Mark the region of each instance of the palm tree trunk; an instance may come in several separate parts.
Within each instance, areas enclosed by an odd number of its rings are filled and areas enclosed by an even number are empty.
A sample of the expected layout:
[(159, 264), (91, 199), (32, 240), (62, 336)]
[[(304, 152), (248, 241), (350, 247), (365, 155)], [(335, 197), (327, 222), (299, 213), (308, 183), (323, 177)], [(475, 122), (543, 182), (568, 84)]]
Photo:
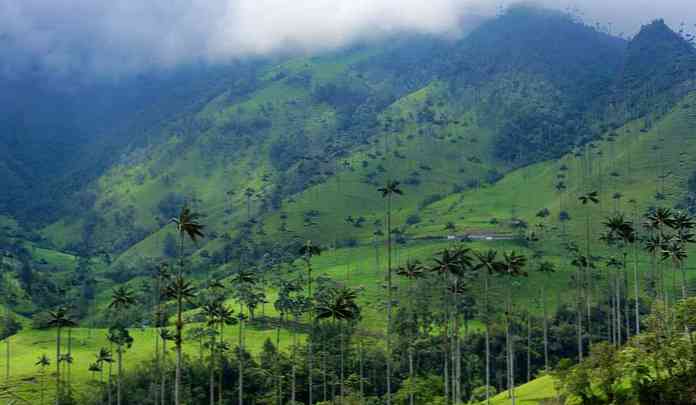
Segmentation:
[[(10, 364), (11, 360), (10, 351), (10, 342), (11, 336), (7, 336), (5, 340), (6, 348), (6, 362), (5, 366), (6, 370), (5, 375), (6, 381), (9, 382), (10, 376)], [(9, 313), (9, 308), (8, 311)]]
[[(181, 405), (180, 393), (181, 389), (182, 358), (183, 322), (182, 316), (183, 306), (183, 299), (181, 291), (177, 291), (177, 310), (176, 333), (175, 339), (176, 361), (175, 382), (174, 397), (175, 405)], [(183, 259), (184, 251), (184, 234), (180, 232), (180, 243), (179, 250), (180, 260), (179, 277), (183, 277), (184, 257)]]
[(531, 381), (531, 315), (529, 311), (527, 311), (527, 364), (526, 368), (527, 376), (526, 382)]
[(210, 405), (215, 405), (215, 391), (214, 387), (215, 375), (215, 366), (216, 362), (215, 355), (215, 350), (216, 340), (214, 334), (212, 338), (210, 353), (209, 378), (209, 399)]
[(640, 334), (640, 322), (639, 299), (639, 289), (638, 266), (638, 252), (637, 243), (634, 242), (634, 258), (633, 262), (634, 266), (634, 290), (635, 304), (634, 302), (635, 310), (635, 325), (636, 335)]
[[(160, 405), (166, 405), (166, 363), (165, 363), (160, 372), (161, 383), (160, 388)], [(167, 340), (163, 339), (162, 344), (162, 362), (166, 362), (166, 341)]]
[(387, 306), (387, 337), (386, 346), (387, 356), (386, 363), (387, 373), (386, 377), (387, 393), (387, 405), (391, 405), (391, 383), (392, 363), (391, 340), (392, 318), (392, 285), (391, 262), (391, 195), (389, 195), (387, 199), (387, 289), (388, 287), (387, 295), (388, 299)]
[(543, 317), (543, 329), (544, 351), (544, 357), (545, 371), (548, 372), (549, 370), (549, 359), (548, 328), (548, 317), (547, 313), (546, 290), (546, 285), (547, 284), (543, 283), (542, 288), (542, 295)]
[[(296, 346), (297, 344), (295, 328), (293, 326), (292, 333), (292, 345), (293, 345), (291, 354), (292, 358), (291, 381), (291, 404), (294, 404), (296, 400)], [(310, 381), (310, 388), (312, 385)], [(311, 372), (309, 374), (311, 377)], [(297, 320), (295, 319), (296, 324)], [(310, 390), (311, 393), (311, 387)]]
[(485, 329), (485, 354), (486, 358), (485, 362), (486, 366), (486, 375), (485, 379), (486, 383), (486, 405), (490, 405), (490, 336), (490, 328), (488, 304), (489, 294), (488, 276), (488, 272), (484, 269), (484, 305)]
[(409, 405), (414, 405), (414, 401), (415, 397), (414, 392), (414, 375), (413, 352), (413, 348), (409, 347), (408, 359), (409, 363), (409, 385), (410, 383), (409, 392)]
[(240, 301), (240, 316), (238, 336), (238, 404), (243, 405), (243, 388), (244, 390), (243, 376), (244, 372), (243, 367), (243, 362), (244, 350), (243, 346), (244, 342), (243, 338), (244, 328), (243, 310), (243, 306)]
[(363, 342), (361, 337), (359, 345), (359, 367), (360, 379), (359, 383), (360, 391), (360, 396), (361, 404), (364, 404), (365, 400), (364, 381), (364, 363)]
[(61, 381), (60, 377), (61, 365), (61, 328), (59, 327), (57, 328), (56, 343), (56, 397), (55, 401), (56, 405), (60, 405), (61, 399)]
[(122, 345), (118, 345), (117, 349), (118, 361), (118, 369), (117, 392), (117, 405), (122, 405), (122, 381), (123, 375), (122, 358), (123, 352)]

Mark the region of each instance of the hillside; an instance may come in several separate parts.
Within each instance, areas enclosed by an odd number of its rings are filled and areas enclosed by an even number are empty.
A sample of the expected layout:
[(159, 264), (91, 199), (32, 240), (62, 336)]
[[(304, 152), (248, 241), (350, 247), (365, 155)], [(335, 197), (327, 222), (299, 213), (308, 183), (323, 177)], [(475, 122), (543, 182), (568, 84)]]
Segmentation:
[[(496, 276), (493, 286), (484, 288), (480, 274), (469, 275), (461, 292), (433, 277), (415, 281), (396, 277), (393, 302), (401, 333), (395, 346), (400, 359), (397, 384), (407, 381), (407, 353), (416, 345), (422, 353), (416, 364), (440, 372), (440, 344), (447, 360), (447, 336), (462, 333), (471, 361), (467, 367), (466, 393), (483, 386), (483, 300), (493, 302), (493, 386), (505, 388), (504, 324), (511, 321), (520, 363), (533, 337), (535, 359), (513, 371), (519, 384), (543, 370), (538, 330), (541, 316), (551, 314), (556, 341), (551, 351), (552, 363), (575, 356), (574, 297), (579, 271), (567, 246), (574, 243), (596, 263), (596, 291), (588, 287), (587, 307), (602, 315), (613, 304), (600, 294), (614, 282), (606, 262), (620, 253), (598, 238), (608, 216), (621, 212), (638, 225), (644, 213), (661, 206), (696, 212), (696, 136), (696, 50), (660, 20), (646, 26), (630, 42), (589, 27), (569, 15), (520, 5), (487, 21), (459, 40), (412, 34), (379, 43), (366, 43), (314, 56), (280, 57), (212, 68), (189, 67), (152, 81), (147, 75), (118, 88), (113, 107), (102, 94), (114, 88), (84, 86), (76, 94), (86, 99), (65, 106), (66, 127), (56, 127), (61, 114), (39, 114), (47, 120), (22, 127), (22, 116), (44, 105), (28, 103), (0, 120), (0, 130), (14, 135), (1, 138), (0, 175), (5, 192), (0, 203), (0, 243), (6, 311), (19, 319), (23, 329), (10, 338), (14, 346), (13, 382), (21, 382), (20, 396), (36, 400), (39, 392), (31, 365), (39, 355), (52, 350), (53, 332), (45, 322), (44, 311), (69, 302), (77, 317), (74, 386), (79, 393), (101, 385), (86, 371), (115, 316), (126, 317), (136, 343), (125, 354), (129, 372), (148, 373), (158, 332), (152, 325), (159, 299), (157, 272), (163, 263), (177, 270), (179, 253), (200, 299), (208, 297), (216, 280), (225, 285), (224, 303), (252, 318), (245, 327), (250, 368), (263, 375), (274, 343), (291, 355), (306, 356), (312, 322), (282, 307), (305, 286), (308, 267), (299, 251), (310, 240), (324, 250), (310, 261), (318, 285), (355, 289), (361, 317), (349, 327), (348, 354), (354, 373), (366, 341), (379, 368), (385, 346), (387, 237), (385, 200), (377, 190), (390, 180), (399, 180), (403, 195), (395, 196), (391, 208), (393, 269), (417, 260), (429, 267), (443, 250), (461, 246), (477, 251), (517, 252), (529, 258), (529, 275), (513, 282)], [(636, 252), (636, 274), (646, 291), (633, 298), (634, 280), (623, 280), (625, 306), (638, 297), (646, 315), (655, 288), (655, 256)], [(180, 247), (173, 221), (185, 204), (201, 214), (204, 237)], [(537, 404), (556, 395), (552, 379), (546, 375), (519, 388), (521, 403)], [(110, 305), (114, 290), (123, 285), (133, 291), (137, 304), (126, 313), (116, 315)], [(186, 337), (187, 361), (205, 363), (204, 337)], [(198, 301), (186, 303), (187, 331), (205, 328)], [(423, 330), (408, 336), (408, 310), (417, 312)], [(259, 285), (239, 287), (237, 279), (249, 268)], [(599, 203), (584, 206), (577, 197), (596, 190)], [(556, 266), (555, 275), (535, 271), (542, 259)], [(378, 397), (383, 383), (374, 371), (368, 384)], [(221, 334), (242, 341), (241, 329), (228, 325)], [(696, 274), (685, 274), (685, 291), (696, 291)], [(587, 331), (590, 340), (610, 334), (601, 327)], [(175, 315), (172, 302), (164, 302), (165, 323)], [(35, 95), (52, 98), (53, 92), (37, 87)], [(687, 270), (696, 264), (691, 256), (682, 263)], [(463, 316), (451, 321), (450, 305)], [(515, 305), (513, 322), (504, 306)], [(208, 378), (198, 369), (189, 378)], [(492, 403), (506, 403), (502, 393)]]

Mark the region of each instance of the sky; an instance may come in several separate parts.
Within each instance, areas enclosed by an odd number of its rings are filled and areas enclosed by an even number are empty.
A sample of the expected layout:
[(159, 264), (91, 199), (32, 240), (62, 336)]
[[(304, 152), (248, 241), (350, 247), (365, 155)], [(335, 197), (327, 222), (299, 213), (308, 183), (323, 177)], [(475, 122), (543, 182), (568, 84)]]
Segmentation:
[[(0, 74), (11, 74), (30, 69), (60, 73), (87, 72), (113, 74), (131, 73), (156, 68), (164, 68), (190, 62), (218, 62), (240, 57), (292, 52), (310, 53), (333, 49), (359, 41), (381, 38), (405, 32), (416, 32), (447, 36), (460, 36), (477, 17), (494, 15), (500, 6), (509, 6), (511, 2), (483, 0), (0, 0)], [(612, 32), (636, 33), (641, 24), (662, 17), (675, 29), (684, 21), (692, 28), (696, 22), (696, 0), (537, 0), (545, 6), (564, 10), (571, 8), (581, 12), (585, 20), (612, 24)]]

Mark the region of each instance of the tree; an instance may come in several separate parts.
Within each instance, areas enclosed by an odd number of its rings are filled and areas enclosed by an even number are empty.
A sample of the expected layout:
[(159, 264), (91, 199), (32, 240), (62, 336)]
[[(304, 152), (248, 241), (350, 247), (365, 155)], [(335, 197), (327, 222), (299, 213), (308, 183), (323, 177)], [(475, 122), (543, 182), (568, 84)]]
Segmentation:
[(176, 353), (175, 387), (174, 394), (175, 405), (181, 405), (180, 390), (181, 392), (182, 348), (183, 339), (182, 335), (184, 324), (182, 315), (184, 301), (193, 296), (193, 288), (189, 283), (184, 280), (184, 241), (186, 236), (195, 243), (198, 239), (204, 237), (203, 231), (204, 225), (199, 223), (200, 214), (191, 211), (189, 207), (185, 205), (181, 210), (178, 217), (171, 220), (176, 226), (177, 231), (179, 235), (179, 271), (175, 281), (169, 290), (173, 295), (176, 300), (177, 313), (175, 343)]
[(117, 405), (122, 405), (122, 391), (123, 369), (123, 354), (126, 349), (132, 347), (133, 340), (128, 331), (123, 325), (117, 325), (110, 328), (107, 336), (108, 340), (117, 346), (117, 371), (118, 375), (117, 382)]
[(61, 374), (60, 359), (62, 358), (61, 353), (61, 334), (63, 328), (76, 326), (76, 324), (70, 317), (67, 308), (61, 306), (56, 309), (49, 312), (49, 321), (48, 323), (50, 327), (56, 328), (56, 359), (58, 359), (56, 362), (56, 405), (60, 405), (62, 401), (63, 391), (61, 380)]
[(484, 290), (483, 311), (482, 309), (485, 327), (485, 339), (486, 373), (485, 380), (486, 391), (485, 396), (487, 405), (490, 404), (490, 399), (491, 395), (490, 388), (490, 376), (491, 372), (490, 367), (490, 338), (489, 289), (490, 291), (489, 280), (490, 276), (501, 272), (501, 264), (497, 259), (497, 252), (493, 250), (489, 250), (483, 253), (475, 252), (474, 254), (478, 262), (474, 269), (483, 273)]
[(100, 383), (102, 386), (103, 391), (103, 377), (104, 363), (108, 363), (110, 368), (113, 361), (112, 352), (106, 348), (102, 347), (96, 356), (96, 361), (98, 365), (99, 363), (100, 369)]
[[(404, 266), (399, 267), (396, 271), (397, 275), (407, 278), (409, 281), (409, 300), (410, 298), (409, 309), (412, 314), (414, 310), (412, 299), (414, 293), (413, 288), (413, 282), (421, 278), (425, 275), (425, 268), (418, 260), (408, 260)], [(412, 339), (409, 344), (408, 352), (409, 372), (409, 382), (413, 383), (415, 378), (414, 371), (414, 349), (415, 339)], [(412, 386), (412, 388), (409, 392), (409, 404), (414, 405), (415, 397), (415, 393)], [(414, 324), (414, 331), (416, 335), (418, 332), (418, 326)]]
[[(591, 303), (592, 287), (591, 285), (593, 278), (591, 267), (591, 263), (592, 259), (591, 254), (591, 229), (592, 227), (591, 212), (589, 208), (590, 203), (595, 205), (599, 204), (599, 196), (597, 191), (591, 191), (578, 197), (578, 199), (582, 205), (586, 207), (586, 220), (585, 249), (586, 265), (584, 268), (584, 274), (581, 274), (578, 282), (582, 285), (584, 284), (586, 289), (585, 296), (585, 301), (587, 313), (587, 329), (590, 336), (592, 336)], [(581, 345), (579, 355), (580, 362), (582, 360), (583, 354)], [(583, 278), (587, 279), (586, 283), (582, 282)], [(580, 301), (578, 304), (581, 305)]]
[(387, 291), (387, 308), (386, 343), (387, 359), (386, 363), (387, 405), (391, 405), (391, 381), (392, 365), (391, 340), (392, 318), (392, 270), (391, 266), (392, 257), (391, 253), (392, 245), (392, 241), (391, 237), (392, 231), (391, 215), (392, 205), (392, 201), (395, 196), (403, 195), (403, 191), (399, 188), (400, 184), (398, 181), (388, 180), (384, 187), (378, 189), (382, 196), (386, 201), (387, 249), (387, 267), (386, 271)]
[[(604, 239), (610, 244), (618, 243), (619, 247), (622, 251), (623, 261), (623, 276), (625, 276), (626, 264), (628, 256), (627, 247), (635, 244), (637, 239), (633, 225), (630, 221), (626, 220), (623, 214), (615, 214), (603, 222), (608, 232)], [(640, 333), (639, 295), (638, 276), (638, 265), (636, 256), (634, 253), (634, 264), (633, 268), (634, 278), (635, 310), (636, 321), (635, 324), (636, 334)], [(616, 304), (620, 306), (620, 299)]]
[(44, 403), (45, 395), (45, 371), (48, 366), (50, 366), (50, 360), (45, 353), (41, 356), (34, 365), (40, 367), (41, 387), (41, 405), (45, 404)]
[[(311, 240), (307, 240), (305, 244), (300, 248), (299, 253), (302, 257), (302, 259), (305, 263), (307, 274), (307, 283), (308, 287), (307, 292), (307, 304), (311, 307), (313, 303), (312, 288), (312, 258), (315, 256), (321, 255), (322, 250), (320, 246), (314, 245)], [(308, 389), (309, 404), (313, 405), (313, 345), (311, 337), (308, 343), (308, 377), (309, 391)], [(315, 330), (314, 326), (314, 322), (312, 322), (311, 334), (313, 334)]]
[(527, 261), (526, 257), (519, 255), (513, 251), (509, 253), (504, 253), (502, 262), (499, 266), (500, 273), (508, 279), (507, 286), (505, 319), (506, 319), (507, 362), (508, 366), (508, 387), (513, 405), (516, 403), (514, 387), (514, 349), (513, 338), (511, 332), (512, 310), (512, 293), (513, 279), (522, 276), (526, 277), (528, 274), (523, 270)]
[[(543, 329), (544, 351), (544, 359), (545, 371), (549, 372), (549, 354), (548, 331), (547, 299), (546, 298), (546, 280), (542, 284), (542, 296), (543, 318)], [(556, 271), (554, 264), (548, 261), (543, 261), (537, 265), (536, 271), (542, 274), (547, 278), (548, 276)]]
[(238, 399), (239, 405), (242, 405), (244, 394), (244, 321), (246, 318), (243, 311), (244, 303), (248, 300), (251, 293), (251, 288), (255, 285), (257, 281), (255, 276), (252, 272), (241, 269), (233, 278), (232, 282), (236, 287), (235, 295), (239, 303), (238, 326), (239, 324), (238, 349)]
[(341, 376), (340, 381), (340, 392), (341, 398), (345, 397), (344, 384), (345, 379), (344, 374), (344, 362), (345, 354), (342, 322), (348, 322), (355, 321), (360, 316), (360, 309), (356, 303), (357, 297), (357, 291), (344, 287), (342, 288), (334, 288), (317, 303), (315, 310), (317, 320), (327, 319), (331, 319), (334, 323), (338, 323), (339, 331), (339, 342), (341, 358), (340, 363)]

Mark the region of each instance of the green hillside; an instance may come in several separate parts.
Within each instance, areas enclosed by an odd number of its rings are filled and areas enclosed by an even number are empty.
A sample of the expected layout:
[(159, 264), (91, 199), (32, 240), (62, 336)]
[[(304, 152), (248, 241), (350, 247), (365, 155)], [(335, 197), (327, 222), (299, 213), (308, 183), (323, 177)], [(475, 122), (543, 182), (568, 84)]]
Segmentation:
[[(310, 373), (327, 399), (346, 389), (346, 404), (364, 390), (377, 402), (385, 397), (384, 367), (392, 366), (395, 397), (406, 399), (414, 360), (423, 382), (451, 373), (428, 403), (448, 403), (439, 393), (458, 372), (467, 397), (485, 386), (485, 347), (492, 346), (492, 387), (501, 392), (514, 373), (520, 404), (550, 404), (557, 400), (557, 380), (545, 374), (542, 324), (552, 333), (551, 366), (572, 360), (595, 343), (630, 333), (635, 300), (645, 321), (661, 298), (674, 305), (679, 295), (678, 270), (684, 269), (684, 292), (696, 291), (695, 259), (686, 255), (672, 268), (661, 244), (654, 257), (636, 246), (635, 256), (607, 238), (605, 220), (622, 212), (635, 228), (641, 243), (656, 232), (641, 226), (645, 215), (660, 206), (696, 213), (696, 91), (696, 49), (659, 20), (647, 26), (631, 41), (613, 37), (564, 14), (523, 6), (511, 8), (457, 41), (416, 35), (304, 57), (283, 57), (181, 75), (180, 87), (170, 87), (177, 75), (152, 84), (118, 112), (130, 118), (120, 128), (128, 138), (84, 146), (94, 161), (58, 165), (61, 180), (46, 185), (33, 208), (8, 210), (34, 173), (18, 174), (23, 162), (0, 155), (0, 171), (9, 196), (0, 213), (1, 283), (4, 339), (11, 351), (10, 379), (0, 385), (0, 399), (37, 403), (42, 388), (34, 364), (43, 353), (55, 357), (55, 331), (48, 322), (47, 311), (66, 304), (78, 324), (72, 331), (72, 385), (77, 403), (92, 404), (104, 387), (87, 368), (100, 348), (113, 345), (105, 338), (110, 325), (125, 323), (135, 341), (124, 356), (132, 398), (154, 395), (158, 331), (166, 325), (173, 331), (177, 312), (176, 295), (160, 286), (182, 276), (196, 292), (179, 303), (185, 322), (186, 382), (192, 403), (203, 398), (217, 338), (214, 320), (205, 319), (203, 307), (213, 301), (251, 319), (244, 326), (245, 354), (237, 345), (242, 338), (236, 324), (223, 327), (225, 365), (213, 366), (232, 391), (240, 369), (247, 368), (248, 403), (289, 403), (289, 374), (300, 387), (292, 393), (305, 401)], [(184, 205), (200, 215), (204, 237), (189, 238), (175, 226)], [(638, 284), (609, 264), (620, 257), (634, 265)], [(389, 205), (378, 189), (394, 179), (402, 192)], [(111, 302), (121, 286), (133, 297), (126, 311)], [(482, 253), (491, 249), (497, 253), (491, 276), (484, 276)], [(444, 266), (445, 252), (467, 256), (472, 263)], [(332, 306), (348, 302), (359, 309), (349, 321)], [(575, 329), (585, 310), (600, 323)], [(425, 266), (409, 280), (402, 274), (415, 261)], [(46, 373), (48, 400), (55, 397), (54, 373)], [(308, 286), (313, 286), (318, 308), (305, 302)], [(583, 204), (579, 197), (595, 191), (598, 203)], [(51, 206), (50, 214), (30, 219), (32, 210)], [(543, 262), (555, 266), (553, 275), (537, 271)], [(399, 270), (389, 294), (388, 270)], [(516, 367), (503, 372), (513, 348)], [(521, 268), (513, 268), (514, 252), (523, 256)], [(504, 391), (490, 403), (509, 403)], [(392, 305), (396, 332), (387, 328)], [(321, 254), (307, 255), (307, 246), (321, 247)], [(164, 369), (173, 371), (173, 348)], [(280, 399), (270, 386), (284, 384)], [(0, 355), (0, 371), (9, 359)], [(159, 280), (163, 268), (170, 278)], [(585, 256), (591, 264), (576, 264)]]

